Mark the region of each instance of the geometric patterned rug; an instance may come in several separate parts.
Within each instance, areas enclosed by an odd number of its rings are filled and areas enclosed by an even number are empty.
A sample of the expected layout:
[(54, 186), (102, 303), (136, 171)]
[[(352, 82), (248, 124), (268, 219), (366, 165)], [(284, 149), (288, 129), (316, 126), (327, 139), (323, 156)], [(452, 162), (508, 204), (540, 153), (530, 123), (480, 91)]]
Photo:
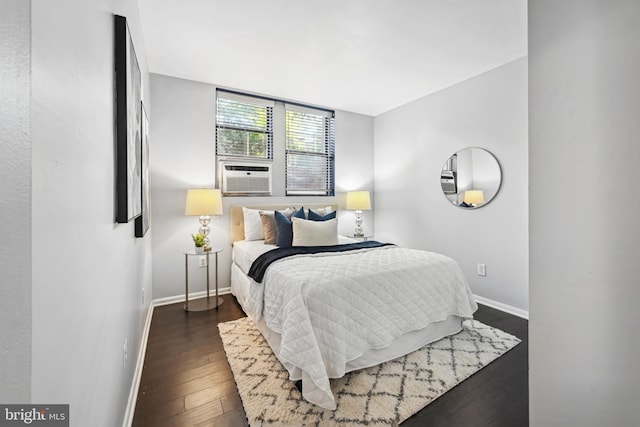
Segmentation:
[(251, 320), (245, 317), (237, 320), (218, 324), (224, 347), (250, 426), (296, 426), (311, 425), (326, 426), (397, 425), (464, 380), (518, 344), (520, 340), (512, 335), (474, 320), (464, 320), (462, 332), (427, 345), (412, 353), (376, 366), (348, 373), (343, 378), (331, 380), (331, 386), (338, 408), (332, 411), (307, 402), (289, 378), (288, 373), (275, 356), (269, 346)]

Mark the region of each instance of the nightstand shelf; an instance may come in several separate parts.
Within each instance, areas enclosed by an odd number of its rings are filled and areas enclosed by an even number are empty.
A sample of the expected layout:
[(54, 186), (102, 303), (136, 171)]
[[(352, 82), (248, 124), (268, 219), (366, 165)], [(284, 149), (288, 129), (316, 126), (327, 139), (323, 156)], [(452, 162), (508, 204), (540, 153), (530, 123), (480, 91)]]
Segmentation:
[[(204, 311), (219, 307), (224, 301), (221, 297), (218, 296), (218, 254), (224, 249), (220, 248), (212, 248), (211, 250), (202, 253), (198, 253), (193, 250), (183, 252), (185, 256), (185, 298), (184, 311)], [(189, 301), (189, 258), (195, 256), (206, 257), (206, 279), (207, 293), (205, 298), (199, 298)], [(210, 259), (212, 254), (215, 255), (215, 297), (210, 297), (210, 286), (209, 273)]]

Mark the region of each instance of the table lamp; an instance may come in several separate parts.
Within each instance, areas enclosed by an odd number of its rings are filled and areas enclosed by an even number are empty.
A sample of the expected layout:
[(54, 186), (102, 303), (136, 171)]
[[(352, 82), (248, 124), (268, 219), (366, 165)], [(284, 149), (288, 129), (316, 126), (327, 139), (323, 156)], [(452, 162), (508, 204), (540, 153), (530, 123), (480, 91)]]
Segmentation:
[(355, 222), (356, 226), (354, 232), (354, 236), (364, 236), (363, 232), (362, 223), (362, 210), (370, 210), (371, 208), (370, 196), (369, 191), (352, 191), (347, 193), (346, 204), (346, 209), (351, 210), (355, 210), (355, 215), (356, 217)]
[(211, 215), (223, 215), (223, 210), (221, 192), (219, 189), (214, 189), (203, 188), (199, 189), (188, 189), (187, 198), (185, 211), (185, 215), (190, 216), (199, 216), (199, 221), (201, 225), (199, 229), (199, 233), (205, 235), (205, 248), (210, 247), (210, 241), (209, 237), (210, 231), (209, 224), (211, 219)]
[(480, 204), (484, 203), (484, 194), (483, 190), (466, 190), (464, 193), (463, 202), (471, 206), (475, 207)]

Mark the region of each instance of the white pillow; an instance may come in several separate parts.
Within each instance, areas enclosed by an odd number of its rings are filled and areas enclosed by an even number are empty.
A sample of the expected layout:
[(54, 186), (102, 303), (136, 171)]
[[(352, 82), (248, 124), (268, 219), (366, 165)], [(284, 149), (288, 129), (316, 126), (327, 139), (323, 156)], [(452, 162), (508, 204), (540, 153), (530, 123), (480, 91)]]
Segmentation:
[(260, 216), (260, 210), (255, 209), (251, 209), (243, 207), (244, 234), (246, 241), (263, 240), (264, 236), (262, 222)]
[(338, 245), (337, 219), (333, 219), (324, 221), (315, 221), (305, 220), (300, 218), (292, 217), (293, 237), (292, 246), (317, 246)]

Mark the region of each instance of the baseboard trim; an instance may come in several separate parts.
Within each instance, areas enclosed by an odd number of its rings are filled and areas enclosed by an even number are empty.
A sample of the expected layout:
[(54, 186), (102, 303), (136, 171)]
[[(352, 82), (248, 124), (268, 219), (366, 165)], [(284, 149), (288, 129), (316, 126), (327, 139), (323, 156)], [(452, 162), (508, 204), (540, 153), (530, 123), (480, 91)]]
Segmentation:
[(479, 303), (516, 316), (528, 320), (529, 318), (529, 312), (515, 307), (492, 300), (488, 298), (482, 297), (474, 294), (475, 300)]
[[(161, 298), (153, 300), (154, 306), (162, 306), (182, 302), (185, 300), (184, 294), (179, 295)], [(206, 297), (206, 291), (198, 291), (200, 292), (189, 293), (189, 299), (196, 299)], [(230, 286), (225, 288), (218, 288), (218, 294), (220, 295), (231, 294), (231, 290)], [(213, 295), (215, 296), (215, 292), (210, 292), (210, 296)]]
[(147, 345), (151, 322), (155, 305), (152, 300), (147, 311), (147, 315), (143, 329), (139, 350), (133, 377), (126, 410), (125, 411), (123, 423), (123, 427), (131, 427), (135, 411), (140, 382), (142, 374)]

